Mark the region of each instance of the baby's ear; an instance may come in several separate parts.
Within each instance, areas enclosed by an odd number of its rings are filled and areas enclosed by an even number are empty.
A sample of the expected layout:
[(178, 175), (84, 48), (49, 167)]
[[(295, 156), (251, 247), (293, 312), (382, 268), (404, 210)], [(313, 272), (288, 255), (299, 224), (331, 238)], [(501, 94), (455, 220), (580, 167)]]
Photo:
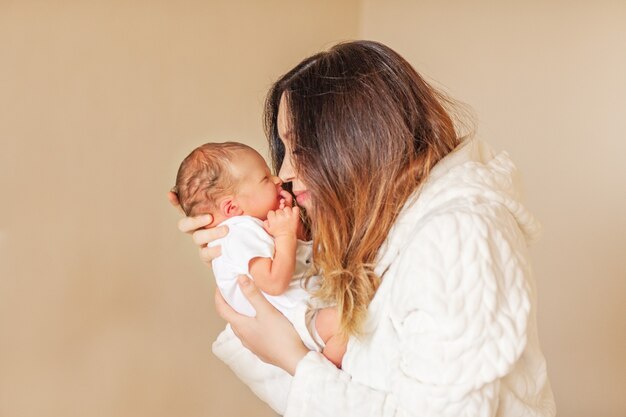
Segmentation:
[(228, 197), (220, 202), (219, 207), (221, 214), (228, 218), (239, 215), (243, 214), (243, 211), (232, 197)]

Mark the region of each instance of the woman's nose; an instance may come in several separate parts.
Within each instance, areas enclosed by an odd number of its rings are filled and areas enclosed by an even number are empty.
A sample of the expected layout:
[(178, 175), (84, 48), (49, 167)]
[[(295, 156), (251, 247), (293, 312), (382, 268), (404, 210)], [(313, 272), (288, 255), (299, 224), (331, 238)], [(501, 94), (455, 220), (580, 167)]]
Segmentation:
[(287, 154), (283, 160), (283, 161), (280, 169), (278, 175), (284, 183), (288, 182), (292, 182), (295, 178), (293, 167), (290, 159)]

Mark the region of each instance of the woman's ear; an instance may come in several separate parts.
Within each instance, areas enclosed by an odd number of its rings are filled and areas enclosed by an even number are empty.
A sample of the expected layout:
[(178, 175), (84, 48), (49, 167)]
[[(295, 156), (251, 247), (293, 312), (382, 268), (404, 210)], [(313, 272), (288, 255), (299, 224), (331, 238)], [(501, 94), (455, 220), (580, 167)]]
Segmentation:
[(233, 197), (228, 197), (220, 202), (219, 207), (220, 211), (222, 215), (228, 218), (235, 216), (242, 215), (243, 211), (237, 203)]

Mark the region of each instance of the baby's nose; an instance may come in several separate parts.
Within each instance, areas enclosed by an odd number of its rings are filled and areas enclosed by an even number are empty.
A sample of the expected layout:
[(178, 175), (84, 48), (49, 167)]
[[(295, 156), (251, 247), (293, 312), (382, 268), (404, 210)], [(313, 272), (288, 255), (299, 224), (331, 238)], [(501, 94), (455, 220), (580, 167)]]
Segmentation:
[(283, 182), (278, 176), (273, 176), (272, 178), (274, 183), (278, 186), (282, 186)]

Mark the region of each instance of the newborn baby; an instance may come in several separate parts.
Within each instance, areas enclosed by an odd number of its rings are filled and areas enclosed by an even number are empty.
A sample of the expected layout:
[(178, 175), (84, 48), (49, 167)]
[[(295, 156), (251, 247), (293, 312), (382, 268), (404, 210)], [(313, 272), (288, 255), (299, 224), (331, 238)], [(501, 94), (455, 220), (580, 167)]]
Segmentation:
[[(261, 155), (247, 145), (234, 142), (208, 143), (197, 148), (182, 162), (178, 172), (174, 190), (181, 206), (188, 217), (211, 213), (214, 225), (228, 225), (229, 231), (225, 237), (212, 242), (210, 246), (221, 245), (222, 255), (211, 262), (218, 287), (227, 302), (238, 312), (250, 316), (256, 315), (254, 309), (242, 293), (237, 283), (237, 276), (242, 275), (250, 276), (269, 302), (288, 318), (307, 347), (312, 350), (320, 351), (337, 366), (341, 366), (341, 360), (345, 351), (345, 343), (336, 343), (332, 337), (338, 330), (339, 319), (335, 308), (327, 308), (311, 312), (307, 302), (310, 296), (303, 285), (306, 272), (311, 261), (311, 243), (297, 239), (302, 228), (298, 206), (293, 207), (293, 198), (290, 193), (282, 189), (282, 181), (273, 175)], [(309, 279), (310, 290), (315, 284), (315, 279)], [(333, 342), (325, 345), (332, 338)]]

